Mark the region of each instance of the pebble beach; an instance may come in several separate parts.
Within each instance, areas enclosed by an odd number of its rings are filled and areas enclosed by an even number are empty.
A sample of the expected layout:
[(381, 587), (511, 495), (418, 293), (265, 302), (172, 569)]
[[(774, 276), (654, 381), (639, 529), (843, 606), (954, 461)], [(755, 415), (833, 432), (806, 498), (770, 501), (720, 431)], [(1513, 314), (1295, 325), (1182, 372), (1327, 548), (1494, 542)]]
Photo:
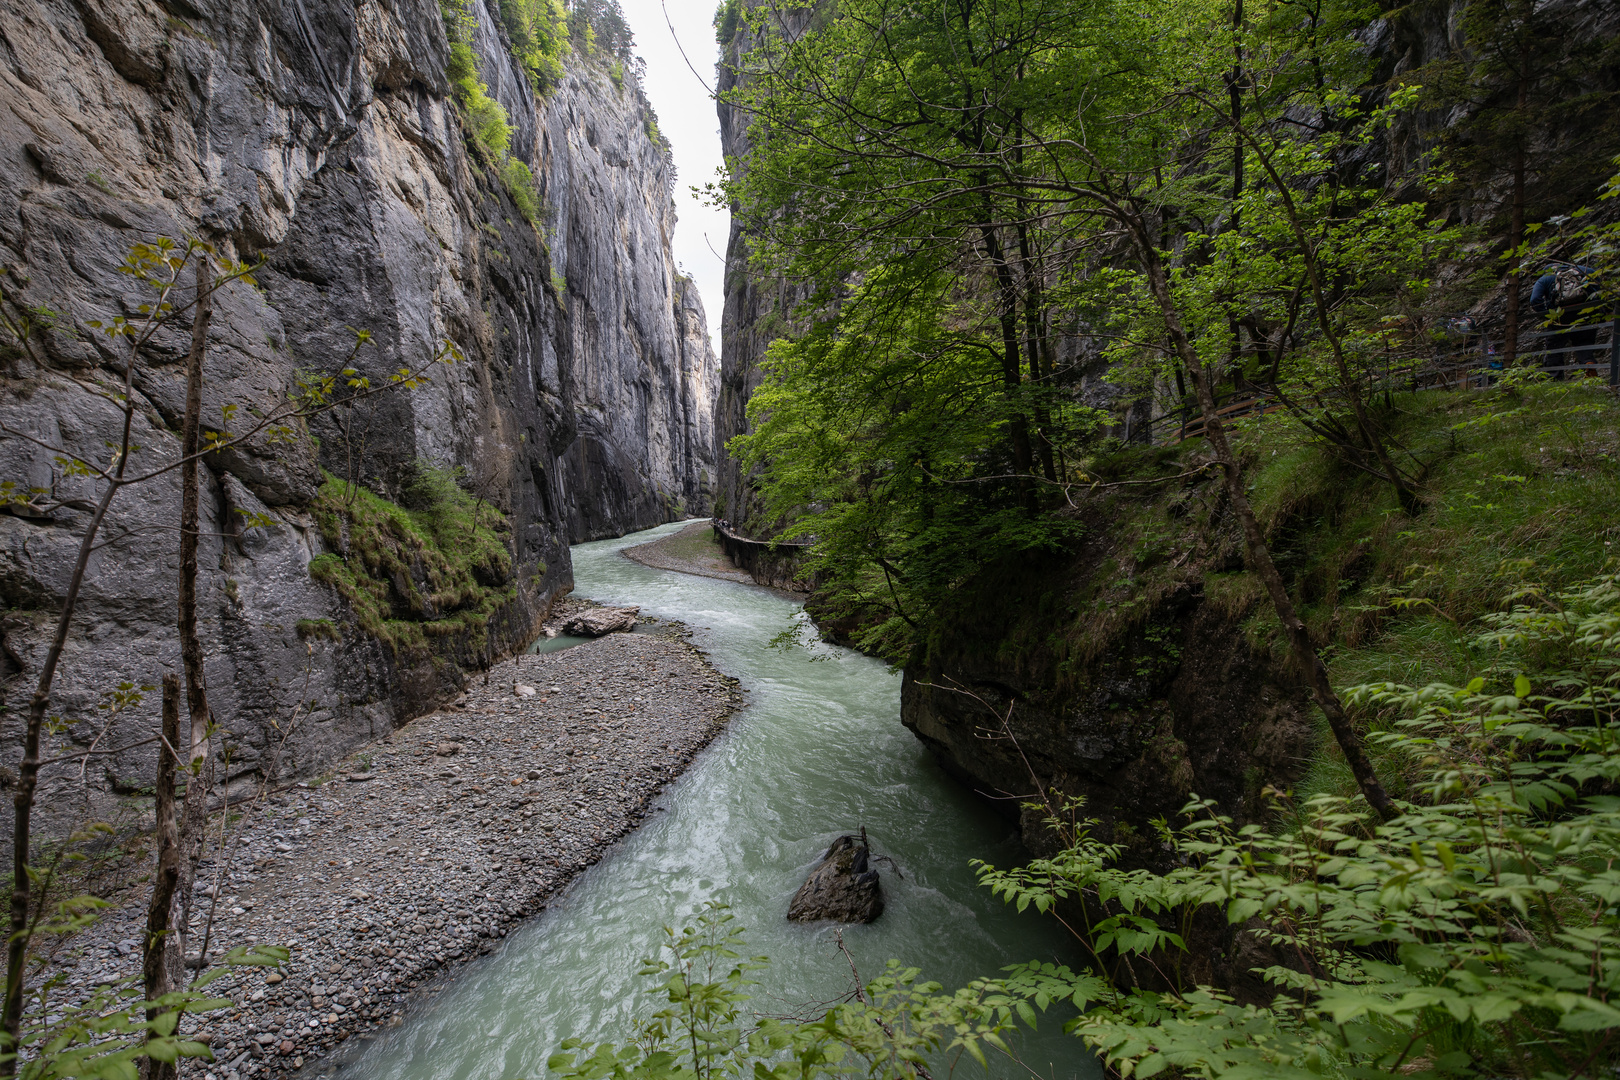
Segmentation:
[[(214, 1061), (187, 1061), (182, 1074), (224, 1080), (293, 1074), (345, 1041), (401, 1022), (416, 988), (492, 948), (517, 921), (543, 910), (549, 899), (653, 811), (655, 796), (681, 773), (742, 703), (735, 681), (717, 672), (676, 623), (643, 624), (636, 633), (617, 633), (558, 651), (520, 656), (475, 677), (460, 700), (355, 753), (326, 774), (239, 806), (223, 849), (214, 843), (198, 874), (193, 943), (211, 911), (210, 960), (239, 944), (283, 945), (292, 956), (280, 969), (238, 968), (209, 986), (209, 992), (232, 999), (233, 1008), (186, 1020), (186, 1027), (212, 1046)], [(98, 923), (55, 950), (50, 964), (68, 997), (138, 972), (147, 891), (136, 886), (112, 902)]]

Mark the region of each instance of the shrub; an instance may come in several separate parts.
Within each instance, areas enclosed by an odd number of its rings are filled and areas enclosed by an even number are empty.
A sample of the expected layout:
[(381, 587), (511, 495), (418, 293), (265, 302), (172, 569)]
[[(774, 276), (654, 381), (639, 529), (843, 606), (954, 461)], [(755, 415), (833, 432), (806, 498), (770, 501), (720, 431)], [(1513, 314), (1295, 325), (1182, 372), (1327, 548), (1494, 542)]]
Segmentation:
[(401, 490), (401, 503), (409, 510), (428, 513), (433, 513), (446, 506), (454, 504), (463, 493), (460, 484), (465, 471), (460, 468), (442, 468), (425, 459), (416, 459)]
[(568, 35), (567, 15), (559, 0), (501, 0), (500, 13), (513, 53), (529, 75), (536, 92), (544, 93), (558, 84), (563, 73), (563, 60), (571, 51)]
[(717, 43), (723, 47), (729, 44), (735, 36), (739, 27), (741, 11), (740, 0), (724, 0), (717, 9), (714, 18)]
[(508, 156), (501, 166), (500, 175), (504, 185), (521, 215), (532, 225), (539, 225), (541, 216), (541, 208), (534, 177), (528, 165), (516, 156)]
[(504, 107), (488, 95), (488, 88), (479, 76), (476, 56), (466, 40), (453, 40), (446, 72), (456, 99), (465, 113), (468, 133), (476, 150), (491, 164), (503, 158), (509, 149), (512, 130)]

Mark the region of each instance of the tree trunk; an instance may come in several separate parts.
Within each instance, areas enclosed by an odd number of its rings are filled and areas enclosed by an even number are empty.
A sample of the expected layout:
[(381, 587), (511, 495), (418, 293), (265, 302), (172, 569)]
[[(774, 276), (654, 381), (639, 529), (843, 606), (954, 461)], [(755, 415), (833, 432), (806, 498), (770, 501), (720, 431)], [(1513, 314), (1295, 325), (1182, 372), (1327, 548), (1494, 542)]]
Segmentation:
[(1242, 524), (1249, 567), (1262, 580), (1290, 643), (1294, 659), (1328, 721), (1335, 738), (1365, 798), (1382, 819), (1390, 820), (1400, 813), (1383, 788), (1348, 717), (1331, 684), (1330, 677), (1292, 603), (1244, 489), (1241, 467), (1226, 439), (1206, 370), (1187, 336), (1169, 290), (1167, 274), (1157, 252), (1138, 222), (1131, 226), (1154, 298), (1161, 310), (1171, 340), (1193, 382), (1204, 421), (1204, 434), (1224, 472), (1229, 499)]
[(1244, 166), (1245, 146), (1241, 127), (1243, 111), (1242, 100), (1244, 73), (1244, 60), (1241, 35), (1244, 19), (1243, 0), (1235, 0), (1232, 23), (1234, 34), (1234, 66), (1227, 79), (1228, 96), (1234, 130), (1234, 153), (1232, 175), (1232, 198), (1233, 204), (1230, 229), (1236, 230), (1240, 224), (1239, 212), (1235, 204), (1244, 191)]
[(1052, 423), (1049, 401), (1052, 392), (1050, 364), (1043, 363), (1049, 356), (1042, 328), (1042, 295), (1041, 282), (1029, 239), (1026, 222), (1021, 220), (1017, 227), (1022, 272), (1024, 279), (1024, 314), (1026, 353), (1034, 393), (1035, 447), (1038, 451), (1043, 474), (1048, 481), (1056, 482), (1057, 476), (1051, 431)]
[[(175, 820), (175, 785), (180, 737), (179, 719), (181, 690), (178, 675), (166, 674), (163, 679), (162, 737), (155, 788), (155, 814), (158, 854), (149, 907), (143, 954), (144, 999), (149, 1003), (177, 988), (172, 982), (166, 958), (167, 941), (171, 934), (171, 907), (180, 872), (180, 861)], [(176, 1074), (173, 1064), (146, 1059), (145, 1080), (168, 1080)], [(162, 1010), (148, 1005), (147, 1020), (153, 1020)]]
[[(132, 346), (124, 374), (123, 424), (117, 465), (82, 539), (50, 647), (47, 651), (31, 702), (23, 735), (23, 752), (14, 794), (13, 879), (4, 1002), (0, 1014), (0, 1050), (15, 1051), (19, 1044), (29, 941), (29, 918), (33, 896), (28, 869), (31, 839), (31, 814), (40, 765), (40, 737), (46, 720), (55, 675), (71, 624), (87, 567), (110, 504), (122, 485), (128, 462), (134, 407), (133, 376), (135, 352)], [(0, 1061), (0, 1076), (14, 1076), (17, 1064), (15, 1057)]]
[(190, 939), (190, 917), (197, 865), (201, 857), (211, 776), (208, 736), (210, 719), (204, 676), (203, 652), (197, 629), (197, 588), (200, 518), (199, 461), (202, 372), (211, 313), (210, 257), (203, 251), (197, 261), (197, 300), (191, 346), (187, 361), (186, 405), (182, 431), (182, 503), (180, 545), (180, 576), (178, 592), (178, 621), (190, 724), (188, 761), (190, 768), (179, 838), (181, 856), (179, 878), (175, 892), (170, 972), (176, 986), (185, 984), (185, 958)]
[(1019, 475), (1020, 490), (1028, 503), (1029, 482), (1026, 478), (1032, 471), (1033, 456), (1027, 420), (1020, 403), (1016, 402), (1022, 384), (1022, 364), (1018, 338), (1016, 289), (999, 240), (993, 225), (987, 224), (981, 227), (987, 257), (991, 263), (998, 287), (999, 301), (999, 320), (1002, 333), (1002, 368), (1004, 388), (1008, 396), (1015, 404), (1009, 427), (1010, 431), (1015, 472)]

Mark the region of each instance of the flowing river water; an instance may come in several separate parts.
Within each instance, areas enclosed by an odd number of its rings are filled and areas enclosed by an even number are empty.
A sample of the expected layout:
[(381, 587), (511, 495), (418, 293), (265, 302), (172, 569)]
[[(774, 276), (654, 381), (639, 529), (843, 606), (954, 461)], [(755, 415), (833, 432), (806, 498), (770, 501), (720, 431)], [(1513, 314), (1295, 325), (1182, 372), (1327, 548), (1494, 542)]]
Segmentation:
[[(1004, 866), (1022, 857), (1013, 828), (946, 775), (899, 720), (899, 679), (876, 660), (814, 640), (799, 605), (763, 588), (650, 568), (621, 556), (620, 550), (684, 528), (678, 524), (572, 548), (577, 596), (640, 606), (645, 615), (684, 621), (718, 668), (742, 681), (747, 704), (683, 777), (659, 796), (659, 812), (575, 881), (542, 913), (508, 935), (496, 952), (462, 969), (393, 1030), (381, 1035), (341, 1064), (343, 1078), (495, 1080), (546, 1075), (545, 1061), (565, 1037), (628, 1042), (637, 1022), (657, 1007), (649, 980), (636, 974), (641, 960), (657, 951), (664, 925), (680, 925), (706, 900), (723, 900), (748, 930), (748, 955), (769, 955), (772, 965), (758, 974), (754, 1010), (782, 1016), (847, 994), (853, 981), (828, 927), (791, 924), (783, 918), (789, 899), (833, 838), (864, 825), (877, 852), (898, 864), (880, 863), (887, 907), (875, 924), (846, 928), (843, 935), (865, 981), (877, 975), (891, 956), (951, 989), (1016, 962), (1038, 959), (1074, 963), (1054, 923), (1033, 913), (1018, 915), (976, 884), (969, 860), (978, 857)], [(1047, 1078), (1100, 1074), (1077, 1039), (1063, 1035), (1056, 1009), (1020, 1047), (1026, 1063)], [(771, 643), (782, 631), (801, 626), (797, 643)], [(984, 1073), (966, 1057), (958, 1066), (963, 1077)], [(1029, 1074), (1004, 1062), (993, 1072), (1009, 1076)]]

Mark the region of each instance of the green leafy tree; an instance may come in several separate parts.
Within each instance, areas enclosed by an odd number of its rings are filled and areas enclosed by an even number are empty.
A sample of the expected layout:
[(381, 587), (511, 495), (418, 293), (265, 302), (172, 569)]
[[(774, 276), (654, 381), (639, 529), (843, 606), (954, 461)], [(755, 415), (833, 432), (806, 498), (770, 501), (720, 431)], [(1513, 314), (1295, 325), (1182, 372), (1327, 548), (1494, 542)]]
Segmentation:
[(525, 68), (537, 92), (545, 93), (559, 84), (563, 73), (563, 63), (572, 51), (568, 33), (568, 15), (560, 0), (502, 0), (499, 6), (500, 14), (513, 53)]
[[(1217, 406), (1218, 356), (1231, 355), (1229, 324), (1207, 335), (1176, 285), (1208, 255), (1178, 245), (1192, 224), (1205, 234), (1226, 232), (1244, 197), (1277, 203), (1269, 217), (1298, 269), (1327, 355), (1354, 418), (1355, 444), (1412, 506), (1410, 484), (1369, 415), (1332, 311), (1334, 290), (1302, 192), (1321, 186), (1323, 170), (1288, 176), (1301, 109), (1346, 111), (1333, 81), (1354, 51), (1336, 40), (1341, 23), (1300, 22), (1291, 4), (1251, 12), (1258, 30), (1217, 3), (1186, 3), (1146, 12), (1107, 1), (949, 6), (938, 13), (875, 0), (846, 4), (798, 37), (771, 33), (765, 8), (746, 13), (760, 41), (730, 102), (755, 114), (755, 151), (728, 189), (758, 240), (752, 258), (813, 290), (799, 317), (816, 328), (795, 338), (847, 335), (862, 348), (924, 369), (949, 339), (954, 350), (979, 349), (999, 366), (998, 396), (969, 381), (954, 388), (1000, 445), (975, 451), (956, 426), (941, 426), (955, 441), (840, 471), (819, 494), (778, 478), (802, 475), (770, 441), (798, 430), (755, 413), (762, 430), (737, 448), (762, 469), (765, 505), (783, 518), (815, 505), (817, 553), (871, 551), (864, 564), (846, 560), (833, 578), (860, 601), (891, 591), (888, 617), (919, 625), (949, 587), (921, 595), (922, 618), (906, 611), (894, 582), (938, 580), (924, 564), (971, 570), (974, 559), (1052, 544), (1061, 530), (1017, 523), (990, 536), (948, 517), (908, 564), (883, 565), (896, 546), (871, 537), (874, 516), (892, 517), (911, 531), (932, 512), (937, 483), (866, 485), (880, 499), (905, 492), (908, 514), (888, 516), (849, 479), (907, 469), (981, 491), (981, 519), (991, 520), (1005, 498), (1036, 522), (1053, 499), (1090, 480), (1082, 467), (1097, 423), (1055, 364), (1057, 325), (1092, 329), (1118, 314), (1120, 271), (1157, 315), (1157, 347), (1190, 379), (1206, 437), (1244, 535), (1247, 560), (1273, 602), (1298, 664), (1368, 799), (1384, 814), (1394, 813), (1270, 554)], [(858, 416), (883, 422), (912, 405), (913, 384), (891, 377), (858, 404)], [(852, 311), (940, 307), (941, 316), (888, 317), (884, 336), (872, 335)], [(792, 369), (800, 385), (821, 377), (814, 362), (840, 353), (810, 346)], [(1240, 160), (1253, 160), (1264, 181), (1244, 190), (1226, 180)], [(938, 324), (955, 336), (912, 339), (898, 329)], [(840, 500), (861, 503), (860, 512), (834, 515), (825, 508)], [(1240, 115), (1229, 103), (1237, 82), (1247, 103)], [(1247, 74), (1234, 81), (1233, 59), (1243, 55)]]
[[(18, 440), (52, 456), (59, 479), (86, 482), (98, 489), (93, 501), (59, 497), (55, 488), (25, 487), (10, 479), (0, 481), (0, 499), (37, 517), (69, 503), (89, 513), (51, 639), (44, 655), (21, 733), (23, 753), (13, 786), (12, 879), (5, 993), (0, 1018), (0, 1072), (17, 1071), (17, 1047), (25, 1045), (30, 946), (39, 932), (68, 923), (50, 917), (49, 884), (55, 870), (35, 866), (32, 830), (34, 802), (42, 766), (42, 736), (59, 721), (50, 714), (55, 678), (72, 626), (89, 559), (100, 546), (108, 512), (119, 492), (177, 471), (187, 476), (180, 522), (182, 569), (179, 598), (192, 721), (187, 762), (198, 782), (190, 786), (199, 817), (206, 788), (206, 742), (212, 729), (195, 646), (195, 626), (186, 627), (188, 606), (194, 623), (196, 598), (186, 599), (187, 578), (193, 591), (197, 537), (196, 466), (203, 455), (251, 442), (272, 445), (297, 438), (309, 418), (383, 392), (424, 385), (430, 367), (462, 357), (450, 341), (419, 367), (404, 367), (377, 387), (351, 367), (340, 375), (305, 376), (283, 406), (256, 414), (244, 430), (229, 431), (237, 409), (226, 405), (220, 431), (200, 428), (200, 391), (212, 295), (238, 281), (252, 285), (252, 268), (238, 263), (216, 267), (213, 248), (202, 240), (162, 237), (134, 244), (118, 268), (147, 300), (137, 305), (135, 314), (79, 325), (22, 296), (27, 281), (14, 271), (0, 271), (0, 328), (20, 357), (41, 370), (46, 335), (95, 333), (104, 337), (123, 359), (120, 379), (90, 384), (122, 415), (121, 435), (102, 458), (94, 458), (0, 421), (0, 437)], [(181, 447), (173, 458), (159, 459), (133, 441), (134, 419), (141, 399), (132, 390), (136, 364), (153, 336), (189, 312), (192, 323), (186, 418)], [(189, 269), (197, 284), (187, 300), (178, 292)], [(174, 1027), (139, 1029), (166, 1038)], [(179, 988), (172, 964), (168, 989)], [(47, 1041), (45, 1053), (57, 1054), (58, 1043)], [(174, 949), (174, 941), (159, 941), (157, 948)], [(201, 833), (194, 824), (187, 841)], [(168, 1015), (165, 1005), (152, 1015)]]

